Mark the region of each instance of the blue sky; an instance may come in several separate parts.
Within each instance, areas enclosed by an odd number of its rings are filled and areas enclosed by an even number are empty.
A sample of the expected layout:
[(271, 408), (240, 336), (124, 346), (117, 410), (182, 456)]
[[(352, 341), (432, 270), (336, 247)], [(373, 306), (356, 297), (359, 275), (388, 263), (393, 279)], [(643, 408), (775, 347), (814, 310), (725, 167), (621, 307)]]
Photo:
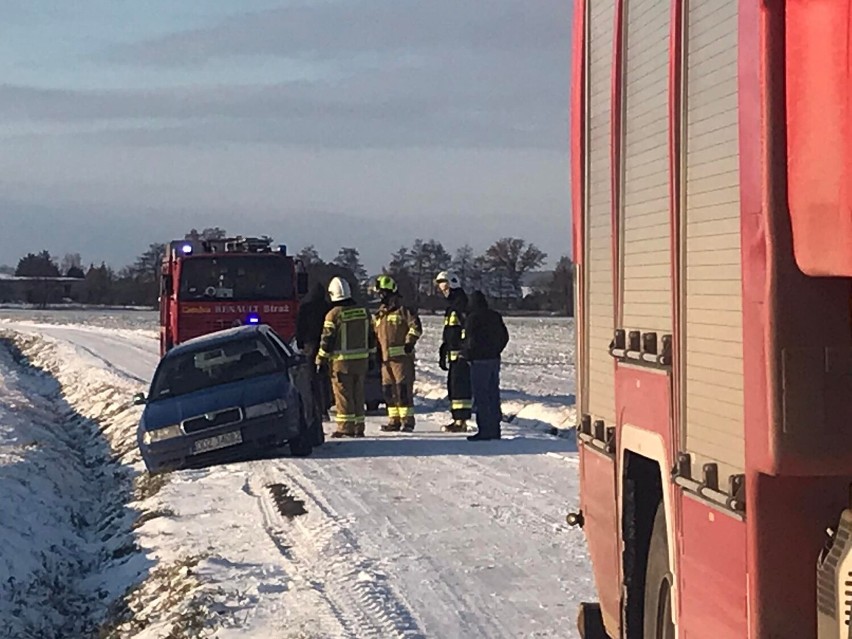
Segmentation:
[(289, 2), (267, 0), (91, 1), (7, 0), (0, 5), (0, 263), (14, 264), (27, 251), (80, 252), (85, 262), (104, 260), (120, 268), (152, 242), (173, 239), (192, 227), (221, 226), (235, 233), (267, 233), (295, 248), (312, 243), (329, 259), (341, 245), (357, 245), (371, 271), (379, 268), (393, 250), (417, 237), (436, 237), (451, 249), (468, 242), (481, 251), (497, 237), (515, 235), (535, 242), (554, 258), (569, 252), (568, 115), (571, 4), (566, 0), (463, 2), (456, 0), (337, 0)]

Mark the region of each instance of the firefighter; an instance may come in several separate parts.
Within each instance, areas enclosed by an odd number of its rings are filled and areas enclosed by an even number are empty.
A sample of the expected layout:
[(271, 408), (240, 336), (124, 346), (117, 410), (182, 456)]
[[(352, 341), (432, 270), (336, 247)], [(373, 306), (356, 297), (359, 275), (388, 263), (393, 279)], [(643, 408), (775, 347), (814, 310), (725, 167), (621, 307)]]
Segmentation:
[(414, 430), (415, 423), (413, 399), (413, 387), (415, 375), (415, 345), (422, 333), (421, 321), (415, 309), (403, 305), (396, 282), (389, 275), (381, 275), (376, 278), (374, 287), (381, 299), (381, 304), (375, 317), (375, 328), (382, 379), (382, 385), (388, 413), (388, 423), (380, 428), (384, 431), (399, 431), (410, 432)]
[(363, 437), (365, 426), (365, 408), (364, 385), (367, 372), (372, 368), (375, 351), (375, 335), (370, 315), (365, 307), (356, 304), (352, 297), (349, 282), (339, 277), (335, 277), (329, 282), (328, 291), (332, 307), (325, 317), (316, 363), (318, 371), (328, 362), (335, 402), (337, 430), (330, 437)]
[(436, 277), (436, 284), (447, 301), (442, 340), (439, 352), (439, 365), (441, 369), (448, 372), (447, 384), (451, 410), (452, 422), (441, 429), (447, 432), (467, 432), (467, 420), (471, 419), (472, 396), (469, 364), (461, 356), (464, 334), (464, 327), (468, 302), (467, 297), (456, 274), (444, 271)]

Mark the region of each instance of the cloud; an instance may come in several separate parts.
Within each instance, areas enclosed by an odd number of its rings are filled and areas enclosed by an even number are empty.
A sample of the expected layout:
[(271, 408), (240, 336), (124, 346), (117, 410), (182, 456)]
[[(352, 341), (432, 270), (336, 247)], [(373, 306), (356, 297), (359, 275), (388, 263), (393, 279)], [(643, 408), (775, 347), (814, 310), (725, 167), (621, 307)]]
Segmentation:
[[(487, 58), (471, 54), (439, 55), (430, 63), (361, 70), (336, 80), (301, 81), (264, 85), (201, 86), (136, 90), (66, 90), (0, 85), (0, 115), (7, 122), (68, 123), (70, 133), (79, 132), (80, 125), (88, 125), (85, 136), (123, 145), (155, 144), (264, 143), (346, 148), (415, 146), (526, 147), (551, 148), (564, 145), (567, 134), (568, 89), (566, 76), (537, 69), (534, 74), (510, 54), (496, 52)], [(96, 123), (111, 124), (91, 135), (88, 129)]]
[[(0, 84), (0, 193), (16, 202), (0, 204), (0, 259), (51, 237), (59, 250), (77, 250), (122, 265), (156, 239), (167, 239), (193, 226), (221, 225), (236, 232), (266, 232), (294, 247), (313, 243), (333, 256), (340, 245), (356, 244), (372, 267), (382, 264), (391, 251), (417, 237), (435, 237), (451, 247), (469, 242), (481, 250), (500, 236), (513, 234), (534, 241), (554, 257), (569, 250), (567, 141), (570, 68), (570, 2), (559, 0), (465, 2), (396, 0), (331, 1), (213, 19), (212, 26), (108, 47), (93, 55), (94, 37), (64, 48), (61, 62), (48, 51), (36, 59), (51, 72), (46, 76), (20, 68), (15, 84)], [(114, 34), (126, 34), (112, 20), (129, 20), (120, 6), (108, 20)], [(174, 15), (147, 24), (158, 32), (180, 20)], [(206, 2), (191, 10), (211, 21)]]
[[(345, 148), (422, 146), (536, 148), (562, 148), (568, 133), (570, 4), (561, 0), (538, 0), (532, 5), (511, 0), (491, 0), (486, 4), (445, 0), (363, 0), (359, 2), (325, 2), (226, 17), (210, 28), (190, 30), (107, 49), (99, 63), (170, 66), (217, 63), (222, 69), (222, 84), (106, 90), (76, 90), (0, 85), (0, 117), (7, 123), (28, 123), (28, 127), (14, 126), (12, 134), (46, 132), (39, 124), (67, 123), (65, 133), (118, 145), (256, 143)], [(304, 62), (307, 58), (322, 58), (325, 62), (299, 81), (274, 82), (276, 65), (270, 62), (267, 84), (231, 83), (241, 65), (260, 64), (256, 55)]]
[(199, 64), (227, 56), (265, 56), (325, 59), (368, 53), (385, 54), (402, 51), (416, 53), (465, 49), (525, 52), (565, 51), (567, 47), (564, 41), (570, 22), (570, 3), (563, 0), (536, 0), (533, 4), (512, 0), (490, 0), (486, 3), (451, 0), (362, 0), (315, 3), (233, 16), (212, 27), (185, 31), (126, 45), (111, 47), (102, 54), (112, 62), (139, 65), (176, 65)]

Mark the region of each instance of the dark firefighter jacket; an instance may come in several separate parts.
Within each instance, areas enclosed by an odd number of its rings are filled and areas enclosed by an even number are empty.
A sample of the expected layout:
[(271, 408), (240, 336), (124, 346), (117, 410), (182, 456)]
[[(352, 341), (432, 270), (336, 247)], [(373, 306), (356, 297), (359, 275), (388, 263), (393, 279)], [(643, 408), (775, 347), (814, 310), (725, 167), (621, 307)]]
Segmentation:
[(471, 294), (470, 311), (465, 323), (465, 335), (462, 349), (463, 357), (469, 361), (498, 359), (510, 339), (501, 314), (489, 308), (486, 298), (480, 291), (476, 291)]
[(303, 351), (306, 345), (313, 351), (312, 356), (318, 347), (325, 317), (332, 305), (326, 300), (325, 289), (318, 282), (310, 291), (306, 297), (301, 301), (297, 317), (295, 337), (298, 348)]
[(378, 343), (380, 358), (383, 361), (406, 356), (405, 346), (413, 347), (422, 334), (422, 324), (416, 310), (401, 304), (401, 298), (397, 295), (388, 298), (379, 308), (375, 317), (375, 324), (376, 338)]
[(440, 354), (442, 360), (447, 359), (451, 362), (457, 360), (460, 354), (463, 342), (466, 313), (468, 302), (467, 296), (462, 288), (450, 290), (447, 300), (448, 305), (445, 311), (445, 315), (441, 349)]
[(316, 363), (320, 364), (327, 360), (331, 362), (332, 370), (344, 372), (365, 372), (367, 361), (376, 352), (375, 334), (371, 317), (366, 308), (355, 304), (353, 300), (346, 300), (339, 304), (335, 304), (325, 317)]

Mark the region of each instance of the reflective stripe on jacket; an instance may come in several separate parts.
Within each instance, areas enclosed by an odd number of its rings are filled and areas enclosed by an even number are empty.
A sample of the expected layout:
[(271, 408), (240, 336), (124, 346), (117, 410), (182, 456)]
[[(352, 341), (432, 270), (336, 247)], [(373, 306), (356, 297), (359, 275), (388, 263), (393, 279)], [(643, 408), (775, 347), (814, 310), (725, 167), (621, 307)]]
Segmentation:
[(448, 306), (445, 311), (444, 325), (442, 338), (443, 348), (450, 362), (457, 360), (461, 352), (464, 338), (464, 328), (466, 317), (466, 311), (468, 303), (467, 297), (462, 289), (452, 289), (447, 299)]
[(378, 310), (375, 320), (376, 337), (382, 360), (387, 360), (407, 355), (404, 349), (406, 345), (414, 346), (422, 334), (422, 326), (420, 318), (414, 309), (407, 307), (393, 307), (382, 305)]
[(317, 358), (318, 362), (325, 359), (335, 362), (341, 362), (357, 360), (366, 360), (375, 350), (375, 336), (369, 314), (364, 307), (353, 305), (349, 306), (336, 306), (329, 311), (324, 320), (319, 352)]

